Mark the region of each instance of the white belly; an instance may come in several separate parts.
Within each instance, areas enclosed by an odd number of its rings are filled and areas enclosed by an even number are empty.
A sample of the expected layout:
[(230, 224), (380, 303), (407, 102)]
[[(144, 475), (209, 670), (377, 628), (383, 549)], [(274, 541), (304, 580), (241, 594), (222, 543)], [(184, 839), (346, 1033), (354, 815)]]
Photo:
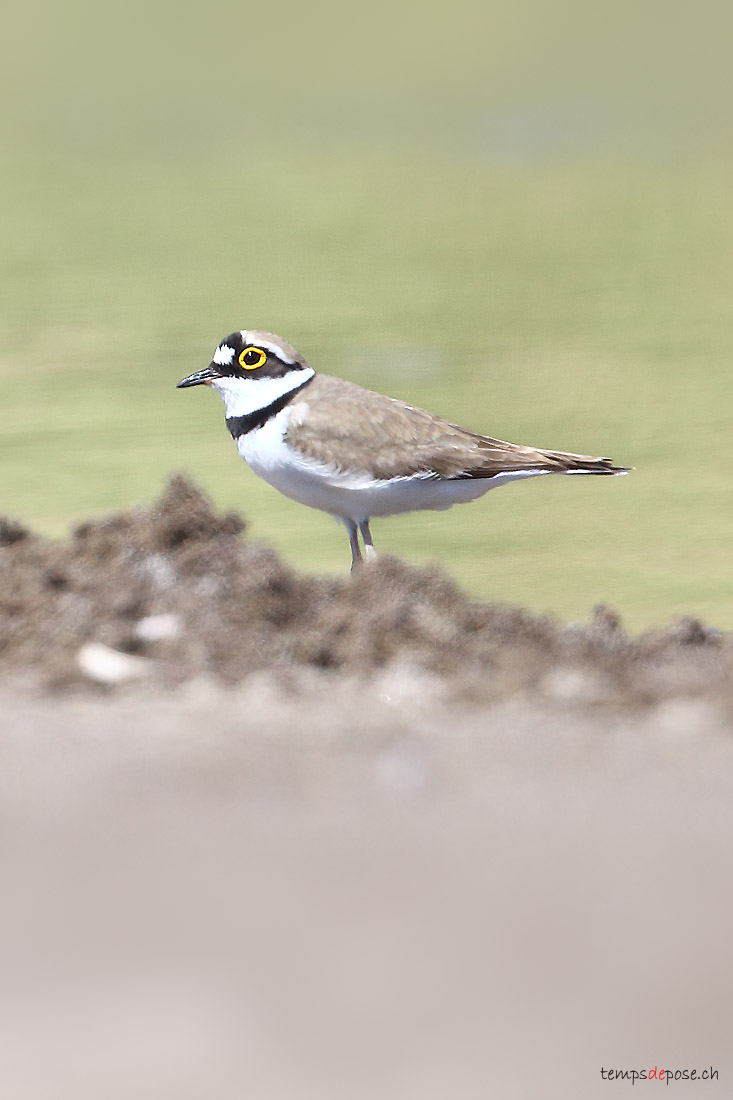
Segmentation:
[(421, 474), (387, 481), (373, 479), (368, 474), (359, 472), (345, 473), (324, 465), (308, 461), (290, 449), (283, 440), (290, 409), (285, 408), (262, 427), (241, 437), (237, 443), (239, 453), (255, 473), (283, 494), (303, 504), (326, 512), (336, 517), (357, 522), (372, 517), (387, 516), (421, 509), (444, 510), (455, 504), (474, 500), (499, 485), (533, 476), (542, 476), (546, 471), (529, 471), (500, 474), (490, 479), (449, 480)]

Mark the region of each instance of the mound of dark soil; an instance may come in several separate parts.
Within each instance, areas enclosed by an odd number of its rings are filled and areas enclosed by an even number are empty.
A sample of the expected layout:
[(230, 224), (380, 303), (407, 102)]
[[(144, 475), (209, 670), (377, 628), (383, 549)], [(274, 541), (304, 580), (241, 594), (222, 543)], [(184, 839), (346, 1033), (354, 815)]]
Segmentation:
[(681, 620), (668, 629), (630, 639), (611, 610), (597, 607), (588, 626), (566, 626), (516, 608), (478, 603), (468, 597), (438, 568), (416, 569), (389, 557), (340, 579), (301, 576), (282, 563), (271, 549), (242, 537), (246, 523), (234, 514), (217, 515), (208, 499), (185, 478), (175, 476), (154, 506), (82, 524), (65, 543), (38, 538), (10, 520), (0, 520), (0, 672), (3, 680), (52, 688), (93, 683), (80, 654), (91, 645), (136, 657), (134, 678), (173, 685), (204, 673), (225, 683), (236, 683), (255, 670), (273, 670), (285, 683), (304, 668), (368, 675), (394, 661), (415, 666), (439, 678), (450, 694), (482, 699), (537, 692), (565, 703), (642, 704), (673, 694), (725, 695), (733, 666), (732, 638), (692, 620)]

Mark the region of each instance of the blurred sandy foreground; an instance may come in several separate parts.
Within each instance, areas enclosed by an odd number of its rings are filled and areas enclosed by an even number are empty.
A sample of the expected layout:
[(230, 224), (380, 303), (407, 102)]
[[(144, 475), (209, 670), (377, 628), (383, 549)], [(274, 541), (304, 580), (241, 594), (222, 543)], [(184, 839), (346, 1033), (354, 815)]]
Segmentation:
[[(630, 1085), (601, 1080), (601, 1068), (718, 1069), (716, 1082), (680, 1085), (688, 1096), (725, 1095), (730, 1072), (731, 778), (730, 636), (690, 620), (634, 638), (606, 608), (587, 625), (568, 626), (516, 608), (474, 603), (441, 570), (419, 570), (387, 558), (352, 578), (310, 578), (290, 571), (269, 549), (240, 536), (241, 519), (217, 513), (194, 485), (178, 477), (153, 506), (83, 524), (64, 542), (51, 543), (6, 520), (0, 526), (0, 670), (0, 804), (3, 904), (0, 908), (0, 1096), (16, 1100), (300, 1098), (591, 1097)], [(116, 682), (99, 650), (136, 674)]]
[(3, 882), (0, 1094), (19, 1100), (110, 1098), (492, 1097), (589, 1098), (631, 1087), (601, 1081), (600, 1068), (718, 1068), (717, 1082), (675, 1085), (689, 1098), (728, 1094), (730, 1076), (731, 744), (729, 732), (699, 700), (619, 716), (570, 707), (565, 713), (520, 700), (479, 707), (436, 702), (413, 675), (392, 673), (366, 688), (348, 682), (324, 695), (286, 699), (263, 674), (234, 690), (200, 681), (167, 696), (34, 700), (4, 695), (0, 727)]

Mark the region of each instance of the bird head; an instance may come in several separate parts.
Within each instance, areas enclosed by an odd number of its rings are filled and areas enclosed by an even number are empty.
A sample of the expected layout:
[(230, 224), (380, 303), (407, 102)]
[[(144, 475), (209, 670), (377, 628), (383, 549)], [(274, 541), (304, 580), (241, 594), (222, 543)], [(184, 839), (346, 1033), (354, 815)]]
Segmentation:
[(200, 385), (212, 386), (224, 400), (228, 412), (238, 413), (241, 408), (263, 407), (272, 399), (298, 387), (315, 373), (293, 346), (274, 334), (255, 330), (241, 330), (231, 334), (219, 343), (208, 366), (184, 378), (177, 384), (177, 388), (187, 388)]

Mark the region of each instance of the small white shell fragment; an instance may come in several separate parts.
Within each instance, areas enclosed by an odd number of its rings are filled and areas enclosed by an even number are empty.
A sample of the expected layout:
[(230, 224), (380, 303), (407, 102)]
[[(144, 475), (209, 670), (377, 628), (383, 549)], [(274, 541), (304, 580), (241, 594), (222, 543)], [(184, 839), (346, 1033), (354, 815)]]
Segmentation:
[(139, 562), (135, 568), (142, 575), (151, 580), (154, 586), (162, 591), (172, 588), (176, 581), (176, 574), (169, 561), (162, 554), (154, 554)]
[(171, 639), (179, 635), (181, 624), (180, 616), (173, 613), (164, 613), (145, 617), (138, 621), (135, 627), (135, 636), (144, 642), (153, 642)]
[(573, 703), (593, 703), (602, 701), (609, 692), (604, 692), (603, 685), (600, 679), (596, 674), (578, 669), (560, 667), (550, 672), (543, 680), (542, 687), (547, 694), (562, 702)]
[(143, 677), (149, 672), (151, 664), (147, 659), (120, 652), (100, 643), (86, 643), (77, 653), (77, 664), (84, 675), (100, 684), (117, 684)]

